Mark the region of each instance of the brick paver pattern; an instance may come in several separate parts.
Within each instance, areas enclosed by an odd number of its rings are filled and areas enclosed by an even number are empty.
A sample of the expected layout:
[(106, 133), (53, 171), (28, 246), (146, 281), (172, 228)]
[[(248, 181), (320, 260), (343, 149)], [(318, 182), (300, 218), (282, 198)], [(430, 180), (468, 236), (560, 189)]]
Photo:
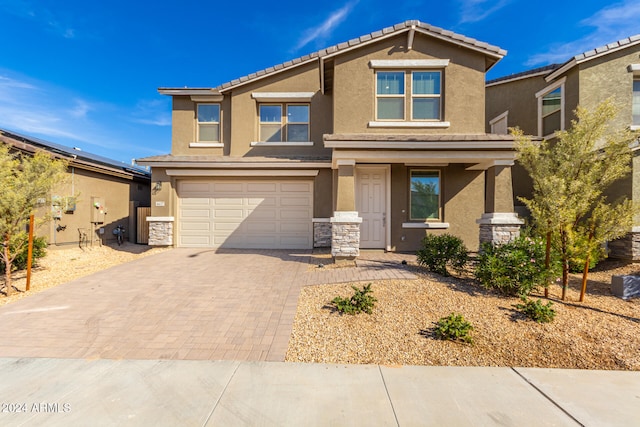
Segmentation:
[(310, 251), (174, 249), (99, 272), (50, 289), (0, 308), (0, 357), (43, 357), (68, 358), (234, 360), (283, 361), (291, 332), (301, 286), (386, 279), (412, 279), (417, 278), (401, 262), (407, 255), (375, 252), (363, 254), (354, 268), (314, 268)]

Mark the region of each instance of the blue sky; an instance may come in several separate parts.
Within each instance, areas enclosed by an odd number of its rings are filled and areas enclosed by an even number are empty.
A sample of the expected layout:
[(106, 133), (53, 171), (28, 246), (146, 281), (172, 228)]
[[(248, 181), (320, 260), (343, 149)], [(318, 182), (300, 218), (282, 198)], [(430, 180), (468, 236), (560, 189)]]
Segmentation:
[(604, 1), (584, 0), (580, 2), (557, 0), (468, 0), (391, 2), (378, 0), (326, 0), (322, 2), (278, 1), (157, 1), (0, 0), (0, 127), (126, 162), (134, 158), (169, 153), (171, 136), (170, 117), (170, 98), (157, 94), (157, 87), (213, 87), (233, 79), (408, 19), (415, 19), (469, 36), (508, 50), (507, 56), (487, 74), (489, 79), (556, 62), (562, 62), (579, 53), (636, 34), (640, 34), (640, 0)]

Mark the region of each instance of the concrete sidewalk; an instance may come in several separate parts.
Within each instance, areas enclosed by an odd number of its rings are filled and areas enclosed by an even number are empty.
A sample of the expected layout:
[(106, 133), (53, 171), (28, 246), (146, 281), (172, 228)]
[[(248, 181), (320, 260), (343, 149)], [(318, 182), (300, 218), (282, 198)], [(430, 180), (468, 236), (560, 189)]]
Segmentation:
[(603, 426), (640, 426), (640, 372), (559, 370), (522, 368), (484, 368), (299, 364), (274, 362), (139, 360), (32, 359), (0, 358), (1, 379), (0, 384), (0, 426), (70, 426), (81, 425), (104, 426), (332, 426)]

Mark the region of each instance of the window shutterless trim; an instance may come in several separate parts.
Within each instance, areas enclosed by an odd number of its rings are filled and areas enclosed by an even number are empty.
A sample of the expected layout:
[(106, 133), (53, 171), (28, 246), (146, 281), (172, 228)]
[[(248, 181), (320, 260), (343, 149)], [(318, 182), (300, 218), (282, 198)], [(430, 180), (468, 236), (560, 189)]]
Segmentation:
[[(421, 224), (433, 223), (436, 224), (446, 224), (442, 222), (443, 218), (442, 193), (442, 171), (439, 169), (413, 168), (408, 170), (408, 189), (409, 193), (408, 204), (408, 215), (409, 219), (412, 223)], [(411, 210), (412, 206), (412, 174), (415, 172), (437, 172), (438, 176), (438, 218), (412, 218), (412, 214)], [(402, 228), (411, 228), (409, 227), (404, 227), (404, 223)], [(424, 227), (427, 228), (437, 228), (435, 227)]]
[[(437, 94), (414, 94), (414, 72), (424, 72), (424, 70), (416, 71), (412, 70), (410, 73), (410, 82), (411, 88), (410, 95), (411, 97), (410, 102), (411, 114), (410, 114), (412, 122), (436, 122), (441, 123), (442, 115), (442, 80), (443, 74), (442, 70), (431, 70), (425, 72), (427, 72), (433, 73), (437, 72), (439, 75), (439, 86)], [(418, 119), (414, 118), (414, 99), (439, 99), (438, 106), (439, 108), (438, 113), (438, 117), (433, 119)]]
[[(220, 103), (198, 102), (196, 105), (196, 128), (195, 143), (200, 144), (222, 144), (222, 128), (221, 124), (222, 120), (222, 111)], [(199, 121), (199, 110), (200, 106), (209, 106), (209, 105), (218, 107), (218, 122), (203, 122)], [(200, 141), (200, 125), (217, 125), (218, 129), (217, 136), (217, 140), (207, 141)], [(195, 148), (199, 145), (194, 145)]]
[[(405, 70), (396, 70), (394, 71), (386, 71), (374, 72), (374, 88), (375, 106), (374, 106), (376, 122), (393, 123), (406, 121), (407, 116), (406, 111), (406, 72)], [(378, 94), (378, 75), (381, 73), (403, 73), (403, 79), (401, 88), (403, 93), (399, 94)], [(378, 117), (379, 111), (379, 99), (399, 99), (402, 98), (402, 118), (390, 119), (382, 119)]]

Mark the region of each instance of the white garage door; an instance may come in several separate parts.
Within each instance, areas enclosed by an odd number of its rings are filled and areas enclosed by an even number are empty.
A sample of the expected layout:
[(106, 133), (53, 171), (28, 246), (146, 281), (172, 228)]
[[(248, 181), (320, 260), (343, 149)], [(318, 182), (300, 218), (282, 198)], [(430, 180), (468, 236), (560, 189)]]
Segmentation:
[(177, 236), (178, 245), (182, 247), (246, 248), (251, 249), (311, 249), (313, 245), (312, 221), (313, 211), (313, 181), (309, 180), (255, 181), (256, 180), (230, 181), (221, 180), (203, 181), (180, 180), (178, 184), (178, 196), (179, 212)]

